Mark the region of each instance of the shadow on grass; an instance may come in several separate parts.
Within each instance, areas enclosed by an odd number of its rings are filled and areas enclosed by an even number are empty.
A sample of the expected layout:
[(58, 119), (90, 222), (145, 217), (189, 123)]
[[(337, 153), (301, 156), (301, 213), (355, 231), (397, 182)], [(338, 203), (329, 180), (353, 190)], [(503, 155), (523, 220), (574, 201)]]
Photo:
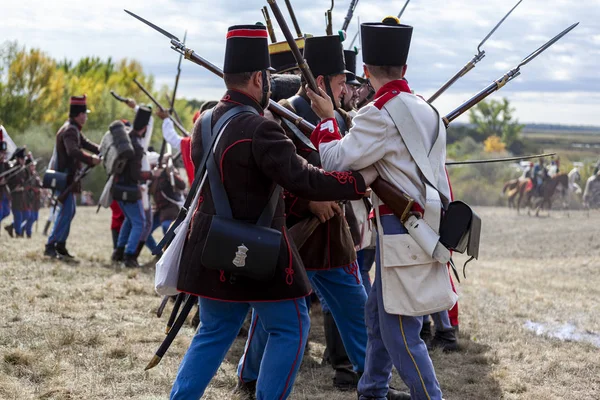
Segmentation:
[(472, 338), (469, 331), (461, 332), (459, 338), (460, 351), (452, 353), (444, 353), (440, 350), (436, 350), (431, 353), (438, 379), (442, 388), (445, 400), (474, 400), (487, 399), (491, 400), (503, 398), (501, 387), (493, 372), (493, 366), (499, 362), (492, 347), (477, 342), (476, 338)]

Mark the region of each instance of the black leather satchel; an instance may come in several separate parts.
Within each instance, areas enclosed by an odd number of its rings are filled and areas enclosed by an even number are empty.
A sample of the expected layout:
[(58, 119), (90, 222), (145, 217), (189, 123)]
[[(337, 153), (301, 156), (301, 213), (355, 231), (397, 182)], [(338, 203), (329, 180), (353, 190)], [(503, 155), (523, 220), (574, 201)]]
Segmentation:
[(141, 199), (141, 193), (138, 187), (130, 185), (114, 184), (112, 188), (112, 195), (114, 200), (126, 202), (136, 202)]
[(43, 188), (56, 190), (61, 191), (65, 189), (67, 185), (67, 179), (68, 173), (47, 169), (44, 174), (42, 185)]
[[(207, 268), (222, 271), (260, 281), (271, 279), (274, 275), (279, 256), (282, 232), (270, 227), (282, 188), (276, 186), (266, 206), (256, 224), (234, 219), (232, 215), (231, 207), (214, 158), (214, 154), (209, 154), (206, 167), (217, 215), (213, 216), (211, 224), (201, 258), (202, 265)], [(207, 113), (202, 120), (203, 146), (206, 151), (213, 152), (209, 146), (213, 133), (220, 134), (227, 121), (216, 121), (215, 130), (211, 129), (211, 113)], [(236, 116), (249, 111), (240, 111)]]

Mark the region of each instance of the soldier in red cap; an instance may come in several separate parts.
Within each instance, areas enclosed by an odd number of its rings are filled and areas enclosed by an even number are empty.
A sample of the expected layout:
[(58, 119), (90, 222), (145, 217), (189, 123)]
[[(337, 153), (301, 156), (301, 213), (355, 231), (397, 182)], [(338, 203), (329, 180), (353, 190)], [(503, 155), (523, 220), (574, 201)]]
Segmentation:
[[(67, 188), (74, 180), (75, 176), (84, 163), (93, 167), (101, 162), (99, 155), (99, 146), (86, 138), (81, 131), (87, 121), (88, 113), (85, 95), (81, 96), (71, 96), (69, 118), (57, 133), (54, 153), (49, 166), (56, 171), (67, 173)], [(75, 258), (66, 250), (66, 242), (69, 235), (71, 223), (75, 215), (76, 208), (75, 193), (82, 191), (79, 183), (72, 189), (61, 206), (55, 221), (52, 233), (46, 244), (44, 255), (53, 258), (65, 258), (70, 259)]]
[[(287, 399), (303, 357), (310, 322), (305, 297), (311, 293), (310, 283), (298, 252), (285, 226), (284, 201), (281, 195), (281, 188), (310, 200), (323, 201), (361, 198), (372, 178), (372, 170), (361, 172), (325, 172), (308, 164), (296, 154), (295, 146), (279, 125), (263, 116), (270, 97), (270, 65), (266, 27), (258, 25), (231, 26), (228, 31), (224, 69), (224, 79), (228, 90), (215, 108), (204, 113), (193, 130), (192, 157), (196, 166), (200, 166), (203, 155), (207, 151), (208, 183), (203, 187), (199, 206), (195, 209), (180, 262), (178, 290), (200, 296), (201, 324), (182, 362), (171, 393), (171, 399), (197, 399), (201, 397), (237, 335), (251, 307), (257, 313), (268, 337), (256, 386), (256, 399)], [(260, 235), (244, 233), (260, 231)], [(217, 143), (211, 148), (213, 138)]]

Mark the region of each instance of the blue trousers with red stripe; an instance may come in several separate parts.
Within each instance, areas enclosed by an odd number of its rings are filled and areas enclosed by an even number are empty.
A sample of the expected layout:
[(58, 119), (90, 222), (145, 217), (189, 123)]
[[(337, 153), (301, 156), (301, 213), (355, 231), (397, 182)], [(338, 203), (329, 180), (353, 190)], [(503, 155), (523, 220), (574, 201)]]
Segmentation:
[(285, 399), (289, 396), (302, 360), (310, 325), (310, 320), (304, 298), (274, 302), (253, 302), (245, 303), (220, 301), (200, 298), (200, 327), (193, 339), (180, 367), (171, 392), (170, 400), (196, 400), (202, 397), (203, 393), (218, 369), (235, 339), (251, 306), (259, 318), (261, 327), (269, 335), (261, 361), (256, 390), (256, 400), (276, 400)]
[[(365, 305), (367, 296), (359, 274), (358, 267), (355, 263), (351, 268), (336, 268), (328, 270), (312, 271), (306, 271), (313, 288), (317, 289), (325, 301), (334, 318), (347, 353), (355, 371), (362, 372), (364, 368), (367, 337), (367, 333), (364, 321)], [(262, 373), (264, 366), (262, 362), (268, 335), (260, 323), (260, 313), (253, 313), (252, 324), (244, 354), (238, 365), (238, 377), (244, 381), (254, 381)], [(256, 322), (258, 316), (258, 325)]]
[[(381, 268), (378, 243), (377, 247), (376, 268), (376, 277), (370, 293), (366, 306), (365, 318), (368, 332), (368, 340), (364, 374), (359, 381), (358, 390), (361, 400), (367, 399), (385, 400), (389, 387), (389, 381), (392, 375), (392, 368), (395, 366), (400, 376), (409, 388), (412, 400), (442, 400), (442, 393), (426, 345), (419, 335), (423, 324), (423, 317), (414, 317), (390, 314), (385, 311), (382, 297)], [(381, 224), (386, 234), (408, 234), (396, 216), (381, 216)]]

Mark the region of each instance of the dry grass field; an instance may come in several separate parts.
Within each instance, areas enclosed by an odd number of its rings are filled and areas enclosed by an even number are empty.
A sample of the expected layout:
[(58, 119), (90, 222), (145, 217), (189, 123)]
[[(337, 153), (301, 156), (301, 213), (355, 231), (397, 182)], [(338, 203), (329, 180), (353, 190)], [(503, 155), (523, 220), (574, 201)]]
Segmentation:
[[(469, 265), (466, 279), (459, 285), (461, 317), (461, 352), (446, 355), (436, 351), (432, 355), (446, 400), (478, 399), (600, 399), (600, 213), (556, 212), (547, 218), (519, 217), (512, 211), (496, 208), (481, 208), (484, 232), (480, 261)], [(0, 242), (0, 399), (87, 399), (166, 399), (179, 364), (193, 334), (192, 327), (185, 327), (160, 365), (147, 373), (143, 370), (164, 336), (165, 316), (161, 321), (154, 315), (161, 299), (153, 291), (153, 269), (126, 270), (110, 265), (111, 247), (108, 211), (79, 208), (68, 245), (80, 260), (79, 264), (50, 262), (42, 257), (44, 239), (39, 233), (32, 239), (10, 240), (3, 230)], [(291, 398), (322, 400), (356, 399), (355, 394), (335, 392), (330, 386), (331, 368), (319, 366), (324, 342), (319, 313), (315, 312), (308, 352)], [(243, 349), (243, 338), (238, 338), (204, 397), (211, 400), (231, 399), (230, 393), (235, 384), (235, 366)], [(150, 253), (144, 252), (143, 261), (150, 261)], [(399, 379), (394, 377), (395, 386), (402, 387)]]

